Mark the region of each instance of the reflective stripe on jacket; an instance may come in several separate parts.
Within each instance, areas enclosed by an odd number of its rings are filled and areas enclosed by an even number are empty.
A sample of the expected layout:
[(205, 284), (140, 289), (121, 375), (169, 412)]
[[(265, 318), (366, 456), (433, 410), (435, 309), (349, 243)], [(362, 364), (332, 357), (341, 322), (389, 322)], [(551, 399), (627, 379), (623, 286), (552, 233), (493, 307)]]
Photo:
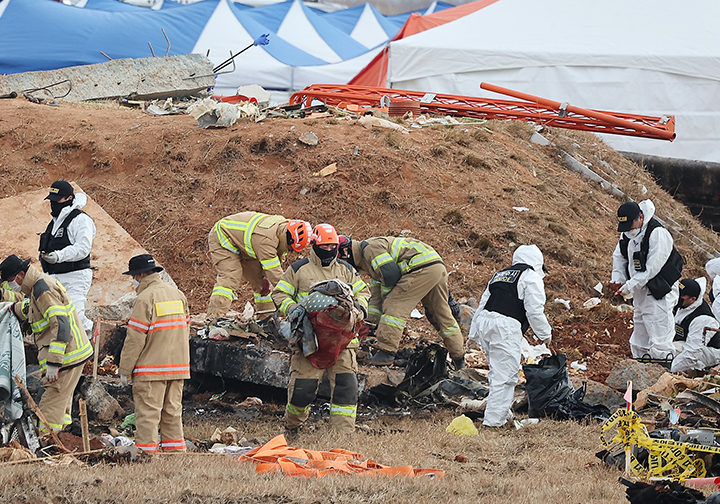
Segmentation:
[(22, 293), (30, 298), (28, 313), (28, 320), (31, 326), (38, 349), (38, 358), (42, 370), (49, 364), (59, 366), (63, 369), (72, 368), (88, 360), (93, 355), (93, 350), (78, 314), (65, 289), (59, 281), (30, 265), (23, 280)]
[(190, 377), (188, 309), (185, 295), (178, 289), (163, 281), (158, 273), (152, 273), (142, 279), (137, 289), (138, 296), (134, 304), (120, 361), (119, 374), (132, 375), (134, 380), (142, 381), (173, 380), (185, 379)]
[(269, 281), (274, 285), (278, 282), (283, 273), (280, 258), (288, 252), (287, 240), (285, 232), (289, 220), (279, 215), (271, 215), (255, 212), (242, 212), (224, 218), (217, 222), (213, 228), (222, 247), (240, 256), (241, 260), (258, 260)]

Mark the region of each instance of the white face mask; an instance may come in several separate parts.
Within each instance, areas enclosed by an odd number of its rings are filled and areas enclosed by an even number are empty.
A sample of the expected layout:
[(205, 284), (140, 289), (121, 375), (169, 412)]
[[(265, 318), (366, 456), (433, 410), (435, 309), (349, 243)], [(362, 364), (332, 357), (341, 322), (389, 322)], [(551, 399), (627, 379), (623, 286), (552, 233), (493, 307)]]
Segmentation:
[(8, 282), (8, 287), (12, 290), (16, 292), (20, 292), (21, 290), (21, 285), (19, 284), (14, 280)]
[(629, 238), (634, 238), (638, 236), (640, 234), (641, 228), (638, 228), (625, 232), (625, 235)]
[(139, 287), (140, 283), (140, 282), (134, 279), (131, 280), (131, 281), (134, 288), (137, 289)]

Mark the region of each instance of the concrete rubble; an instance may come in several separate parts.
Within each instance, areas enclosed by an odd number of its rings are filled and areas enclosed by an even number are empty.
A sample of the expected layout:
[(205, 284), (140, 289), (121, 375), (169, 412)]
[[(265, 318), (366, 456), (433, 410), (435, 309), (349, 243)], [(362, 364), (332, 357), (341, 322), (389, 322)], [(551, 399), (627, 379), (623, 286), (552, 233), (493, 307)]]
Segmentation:
[(45, 71), (20, 73), (0, 76), (0, 95), (15, 92), (19, 95), (26, 93), (38, 99), (50, 99), (61, 98), (67, 101), (80, 101), (110, 99), (125, 97), (150, 100), (157, 98), (184, 96), (201, 96), (216, 83), (212, 70), (214, 64), (202, 54), (186, 54), (160, 57), (118, 59), (92, 65), (84, 65)]

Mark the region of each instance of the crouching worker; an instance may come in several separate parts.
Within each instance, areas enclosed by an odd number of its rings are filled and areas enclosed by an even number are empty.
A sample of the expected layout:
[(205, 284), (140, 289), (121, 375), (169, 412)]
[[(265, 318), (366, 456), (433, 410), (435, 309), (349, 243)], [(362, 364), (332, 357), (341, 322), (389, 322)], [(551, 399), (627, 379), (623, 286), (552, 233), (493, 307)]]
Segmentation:
[(679, 372), (691, 370), (700, 370), (717, 365), (720, 361), (720, 333), (711, 329), (717, 329), (720, 325), (713, 315), (711, 307), (704, 298), (707, 282), (706, 277), (700, 277), (696, 279), (686, 278), (679, 281), (680, 297), (674, 310), (675, 316), (675, 330), (674, 345), (679, 352), (672, 361), (671, 372)]
[(544, 307), (546, 299), (543, 280), (545, 267), (542, 253), (536, 245), (521, 245), (514, 252), (512, 266), (494, 274), (483, 294), (472, 321), (469, 337), (480, 344), (487, 358), (489, 367), (489, 393), (483, 421), (483, 425), (489, 427), (503, 427), (510, 416), (510, 410), (521, 364), (521, 347), (524, 333), (530, 326), (539, 339), (549, 344), (551, 339), (551, 327), (544, 313)]
[(367, 314), (368, 299), (370, 294), (368, 287), (349, 264), (337, 258), (339, 241), (336, 231), (330, 224), (318, 224), (313, 231), (313, 246), (309, 256), (292, 264), (272, 291), (273, 301), (294, 330), (291, 335), (292, 355), (290, 363), (291, 370), (286, 411), (286, 437), (294, 439), (300, 425), (307, 420), (311, 404), (315, 400), (322, 375), (327, 371), (331, 389), (330, 427), (341, 432), (354, 432), (358, 394), (356, 349), (359, 343), (356, 337), (358, 328)]
[(42, 382), (45, 390), (38, 406), (48, 421), (48, 426), (40, 425), (40, 432), (48, 432), (47, 426), (56, 431), (72, 423), (71, 412), (73, 394), (82, 374), (83, 364), (93, 356), (93, 350), (78, 314), (65, 289), (59, 281), (44, 273), (30, 264), (30, 258), (24, 261), (15, 255), (10, 255), (0, 265), (0, 282), (7, 282), (13, 291), (19, 291), (29, 299), (12, 304), (13, 312), (22, 320), (27, 319), (31, 326), (38, 352), (39, 363), (44, 374)]
[[(122, 384), (126, 384), (132, 379), (136, 421), (136, 445), (147, 452), (168, 451), (181, 451), (186, 449), (182, 421), (182, 396), (184, 380), (190, 378), (188, 309), (185, 295), (178, 289), (162, 280), (159, 273), (164, 268), (157, 266), (151, 254), (141, 254), (130, 259), (128, 271), (122, 274), (132, 276), (138, 296), (134, 303), (120, 360), (119, 369)], [(160, 432), (161, 443), (158, 443), (158, 428)]]

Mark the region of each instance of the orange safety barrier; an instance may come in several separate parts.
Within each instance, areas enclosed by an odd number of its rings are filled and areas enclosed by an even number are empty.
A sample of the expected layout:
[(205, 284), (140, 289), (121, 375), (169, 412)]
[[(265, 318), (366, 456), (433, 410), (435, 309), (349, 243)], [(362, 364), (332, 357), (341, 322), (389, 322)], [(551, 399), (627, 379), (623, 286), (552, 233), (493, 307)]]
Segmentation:
[(586, 109), (488, 84), (482, 83), (481, 88), (522, 99), (523, 101), (498, 100), (476, 97), (428, 93), (416, 91), (349, 85), (313, 85), (293, 94), (290, 99), (290, 104), (308, 107), (316, 100), (332, 106), (338, 106), (342, 103), (368, 108), (386, 106), (393, 101), (406, 101), (419, 102), (421, 113), (488, 119), (519, 119), (555, 127), (605, 133), (668, 140), (675, 140), (675, 118), (671, 114), (658, 117)]
[(288, 447), (284, 435), (279, 435), (264, 445), (238, 457), (238, 461), (256, 463), (256, 473), (263, 474), (274, 472), (281, 472), (287, 475), (307, 478), (320, 477), (330, 474), (355, 474), (361, 476), (375, 476), (379, 475), (396, 476), (423, 476), (431, 478), (444, 477), (444, 471), (437, 469), (415, 469), (411, 466), (404, 466), (392, 467), (383, 465), (369, 459), (361, 461), (362, 455), (342, 449), (335, 449), (328, 451), (317, 451)]

